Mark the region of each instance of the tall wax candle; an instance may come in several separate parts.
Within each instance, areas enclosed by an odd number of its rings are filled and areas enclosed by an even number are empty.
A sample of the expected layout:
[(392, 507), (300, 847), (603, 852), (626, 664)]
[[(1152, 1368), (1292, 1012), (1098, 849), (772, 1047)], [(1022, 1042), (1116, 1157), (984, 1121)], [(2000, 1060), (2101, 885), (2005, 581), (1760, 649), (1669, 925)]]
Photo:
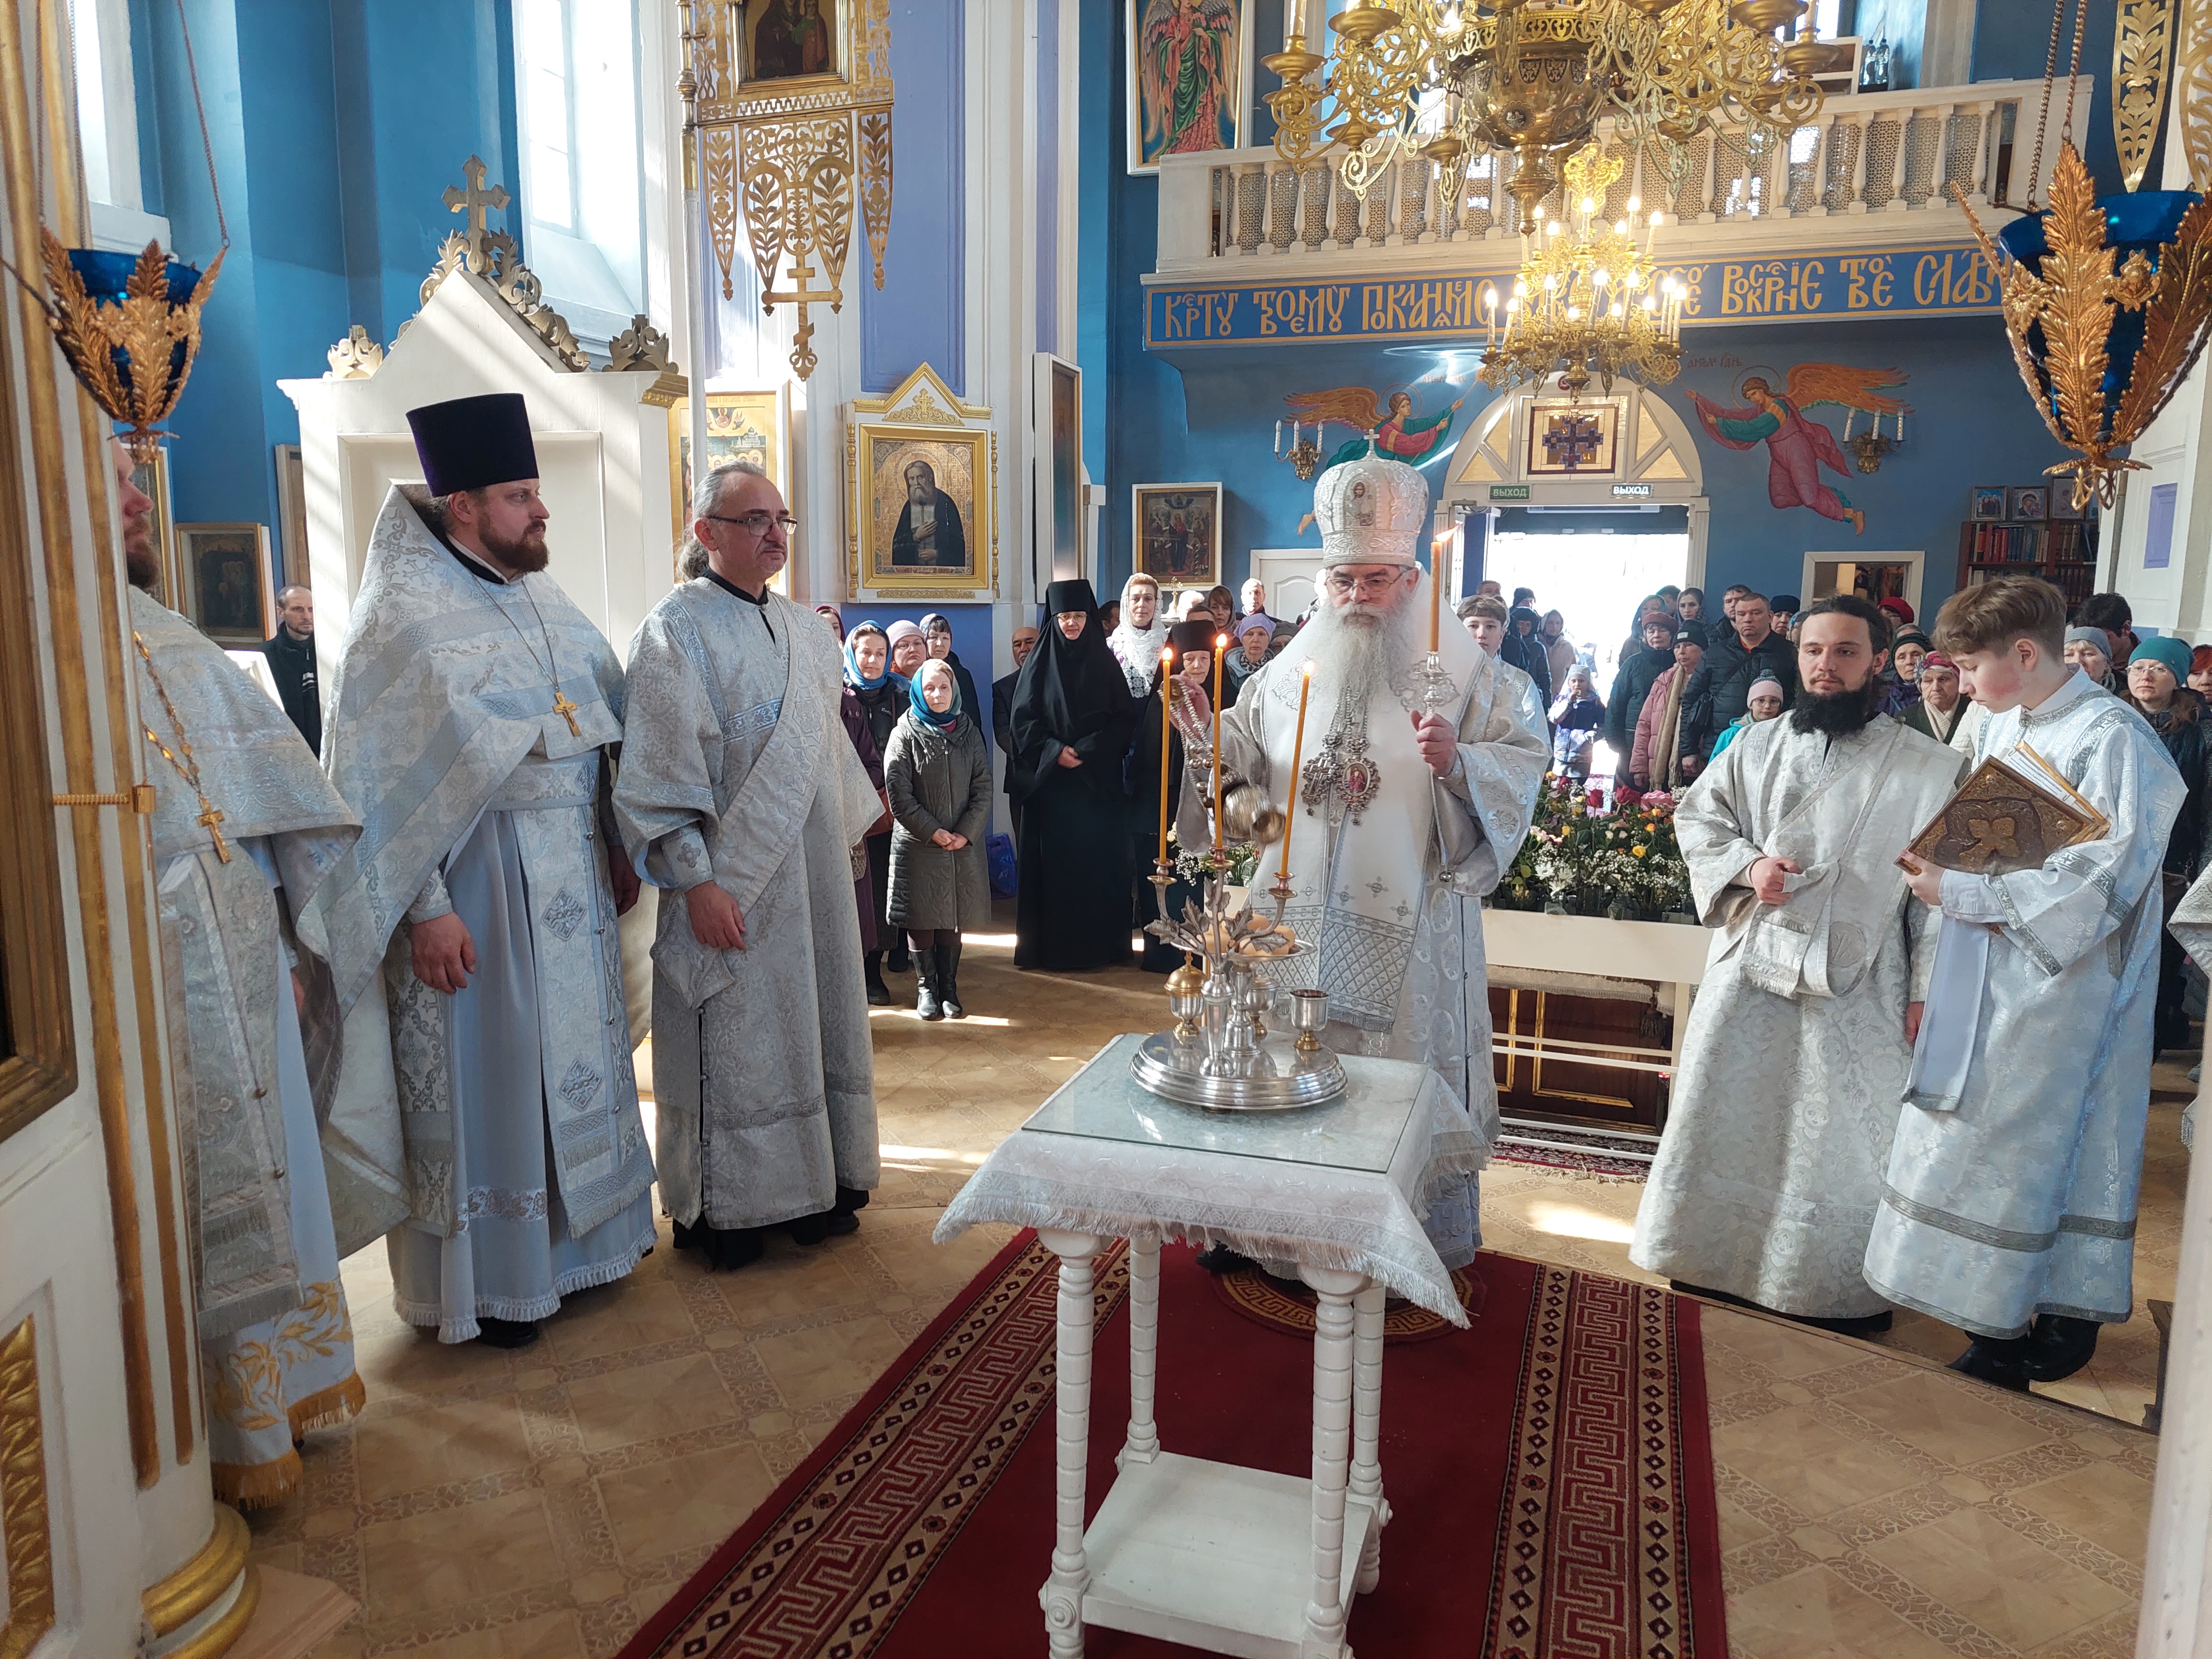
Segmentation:
[(1442, 538), (1432, 541), (1430, 573), (1432, 601), (1428, 641), (1428, 653), (1433, 656), (1438, 653), (1441, 605), (1441, 565), (1443, 548)]
[(1171, 726), (1170, 714), (1173, 684), (1172, 672), (1175, 654), (1172, 647), (1163, 650), (1160, 688), (1163, 705), (1160, 772), (1160, 799), (1158, 865), (1164, 869), (1168, 866), (1169, 787)]
[(1213, 730), (1213, 760), (1212, 778), (1213, 797), (1213, 843), (1215, 850), (1220, 850), (1223, 844), (1221, 769), (1220, 761), (1221, 692), (1224, 660), (1228, 641), (1225, 635), (1217, 634), (1214, 639), (1212, 701)]
[(1279, 880), (1287, 882), (1290, 841), (1299, 781), (1304, 726), (1305, 722), (1308, 696), (1315, 665), (1310, 659), (1301, 669), (1301, 686), (1289, 786), (1285, 816), (1280, 861), (1279, 866)]

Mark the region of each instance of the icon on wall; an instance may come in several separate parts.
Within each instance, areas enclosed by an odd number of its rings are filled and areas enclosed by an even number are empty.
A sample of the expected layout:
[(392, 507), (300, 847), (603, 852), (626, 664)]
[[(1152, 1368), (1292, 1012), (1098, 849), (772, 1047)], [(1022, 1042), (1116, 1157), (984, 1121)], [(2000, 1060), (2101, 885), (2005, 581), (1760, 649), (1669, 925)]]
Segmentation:
[(1251, 0), (1128, 0), (1127, 15), (1131, 61), (1128, 67), (1127, 164), (1130, 173), (1156, 173), (1162, 156), (1237, 149), (1242, 144), (1251, 87)]
[(1911, 412), (1903, 399), (1888, 394), (1908, 379), (1896, 369), (1865, 369), (1830, 363), (1797, 363), (1784, 379), (1771, 372), (1747, 374), (1737, 383), (1740, 406), (1725, 409), (1693, 390), (1689, 397), (1708, 435), (1727, 448), (1747, 451), (1764, 442), (1769, 453), (1768, 485), (1771, 504), (1778, 509), (1804, 506), (1827, 518), (1852, 524), (1856, 533), (1864, 533), (1865, 513), (1820, 477), (1822, 467), (1847, 478), (1851, 473), (1833, 432), (1804, 411), (1825, 404), (1877, 415)]
[(1219, 581), (1221, 484), (1212, 483), (1139, 484), (1133, 489), (1133, 522), (1135, 542), (1132, 568), (1138, 573), (1152, 575), (1164, 586), (1211, 586)]
[(1323, 427), (1334, 422), (1351, 428), (1356, 435), (1341, 445), (1322, 463), (1320, 471), (1367, 454), (1370, 438), (1376, 453), (1418, 466), (1438, 453), (1465, 399), (1456, 396), (1441, 413), (1416, 417), (1416, 401), (1412, 388), (1395, 388), (1385, 399), (1364, 386), (1341, 386), (1318, 391), (1290, 394), (1284, 400), (1303, 419), (1310, 418)]

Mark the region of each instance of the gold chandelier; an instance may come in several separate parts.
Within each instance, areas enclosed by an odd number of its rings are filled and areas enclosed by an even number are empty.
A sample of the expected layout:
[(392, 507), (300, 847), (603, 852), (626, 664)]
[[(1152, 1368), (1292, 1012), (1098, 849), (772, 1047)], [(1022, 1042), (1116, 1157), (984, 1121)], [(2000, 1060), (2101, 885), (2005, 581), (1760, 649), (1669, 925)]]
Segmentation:
[(1512, 150), (1519, 162), (1510, 187), (1525, 233), (1559, 182), (1558, 161), (1587, 142), (1600, 115), (1611, 113), (1631, 141), (1669, 157), (1717, 121), (1737, 123), (1773, 142), (1818, 118), (1824, 95), (1810, 77), (1825, 53), (1809, 27), (1786, 41), (1779, 33), (1805, 17), (1803, 0), (1356, 0), (1332, 21), (1336, 46), (1327, 61), (1306, 46), (1306, 0), (1295, 0), (1285, 49), (1262, 60), (1285, 83), (1267, 99), (1277, 122), (1275, 146), (1285, 160), (1303, 169), (1324, 137), (1348, 151), (1341, 177), (1360, 196), (1402, 151), (1412, 150), (1443, 165), (1446, 197), (1456, 199), (1466, 179), (1465, 158), (1483, 149)]
[(1646, 385), (1662, 385), (1675, 377), (1680, 363), (1680, 319), (1685, 289), (1671, 277), (1659, 280), (1650, 259), (1651, 236), (1663, 219), (1657, 210), (1650, 214), (1641, 249), (1636, 237), (1637, 198), (1627, 202), (1628, 216), (1607, 225), (1595, 217), (1607, 188), (1620, 176), (1626, 162), (1592, 144), (1575, 155), (1564, 168), (1579, 222), (1571, 232), (1565, 221), (1551, 220), (1525, 238), (1523, 262), (1510, 295), (1500, 305), (1496, 289), (1486, 282), (1479, 295), (1487, 328), (1487, 347), (1477, 378), (1503, 392), (1559, 374), (1560, 388), (1578, 399), (1595, 371), (1607, 392), (1620, 374), (1631, 373)]

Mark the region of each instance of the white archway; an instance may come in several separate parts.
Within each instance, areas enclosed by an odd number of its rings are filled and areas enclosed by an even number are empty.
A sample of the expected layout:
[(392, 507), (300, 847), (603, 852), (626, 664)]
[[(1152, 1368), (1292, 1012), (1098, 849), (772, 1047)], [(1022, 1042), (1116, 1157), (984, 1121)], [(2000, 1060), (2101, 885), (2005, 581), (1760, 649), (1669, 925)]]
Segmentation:
[[(1462, 434), (1446, 465), (1440, 523), (1455, 524), (1463, 513), (1506, 506), (1617, 507), (1632, 499), (1639, 505), (1680, 505), (1688, 511), (1687, 585), (1703, 586), (1711, 506), (1704, 494), (1702, 463), (1691, 429), (1673, 408), (1638, 385), (1622, 383), (1614, 392), (1572, 402), (1554, 392), (1528, 389), (1493, 400)], [(1597, 453), (1580, 454), (1572, 467), (1564, 465), (1560, 444), (1545, 445), (1559, 416), (1587, 414), (1601, 430)]]

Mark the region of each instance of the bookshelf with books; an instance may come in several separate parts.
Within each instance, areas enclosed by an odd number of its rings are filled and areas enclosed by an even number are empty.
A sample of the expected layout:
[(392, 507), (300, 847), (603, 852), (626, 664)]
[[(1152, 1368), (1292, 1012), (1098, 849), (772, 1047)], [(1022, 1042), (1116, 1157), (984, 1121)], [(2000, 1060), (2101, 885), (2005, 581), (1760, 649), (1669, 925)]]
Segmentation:
[(1958, 587), (1964, 588), (2002, 574), (2041, 575), (2061, 588), (2069, 609), (2088, 597), (2094, 589), (2098, 537), (2095, 520), (1984, 520), (1966, 521), (1960, 525)]

